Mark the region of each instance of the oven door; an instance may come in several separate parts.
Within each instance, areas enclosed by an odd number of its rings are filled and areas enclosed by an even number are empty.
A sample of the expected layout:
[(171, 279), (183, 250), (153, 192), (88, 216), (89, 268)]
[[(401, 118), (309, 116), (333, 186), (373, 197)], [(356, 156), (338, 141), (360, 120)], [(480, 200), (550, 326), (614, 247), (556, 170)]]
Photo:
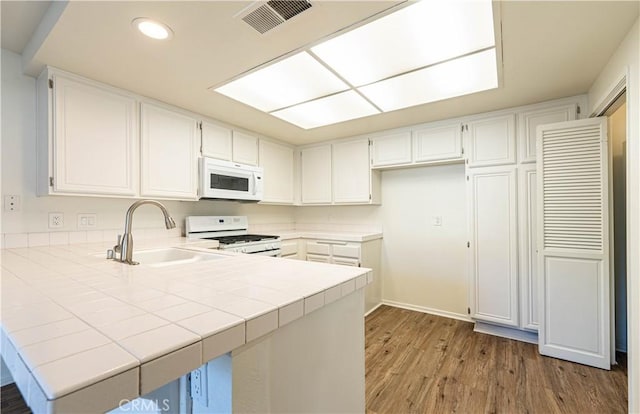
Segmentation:
[(200, 193), (202, 198), (210, 198), (240, 200), (260, 201), (262, 198), (262, 175), (258, 167), (246, 166), (238, 164), (203, 158), (201, 162)]

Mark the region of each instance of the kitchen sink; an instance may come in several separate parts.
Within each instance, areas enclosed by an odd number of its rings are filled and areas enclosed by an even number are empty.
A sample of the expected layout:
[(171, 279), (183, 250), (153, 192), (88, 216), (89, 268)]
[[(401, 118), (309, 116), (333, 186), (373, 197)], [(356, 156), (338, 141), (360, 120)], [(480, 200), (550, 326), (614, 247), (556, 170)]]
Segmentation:
[(159, 249), (135, 251), (133, 251), (133, 259), (143, 265), (155, 267), (161, 267), (182, 264), (221, 259), (229, 256), (219, 254), (175, 248), (163, 248)]

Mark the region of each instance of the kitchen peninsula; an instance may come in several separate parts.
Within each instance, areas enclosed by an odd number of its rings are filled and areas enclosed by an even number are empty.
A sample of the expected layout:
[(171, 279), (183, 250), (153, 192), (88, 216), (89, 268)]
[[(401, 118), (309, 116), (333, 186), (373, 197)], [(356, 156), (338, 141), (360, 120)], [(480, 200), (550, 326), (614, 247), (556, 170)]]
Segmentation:
[[(108, 243), (84, 243), (80, 244), (2, 250), (2, 341), (3, 357), (30, 408), (35, 412), (104, 412), (152, 391), (223, 355), (231, 361), (231, 374), (225, 377), (234, 412), (304, 411), (309, 412), (364, 412), (364, 288), (374, 278), (369, 269), (213, 251), (216, 258), (192, 261), (187, 260), (132, 266), (104, 259)], [(136, 245), (137, 251), (177, 248), (207, 256), (215, 242), (188, 241), (182, 237), (142, 241)], [(216, 399), (209, 395), (209, 409), (215, 409)]]

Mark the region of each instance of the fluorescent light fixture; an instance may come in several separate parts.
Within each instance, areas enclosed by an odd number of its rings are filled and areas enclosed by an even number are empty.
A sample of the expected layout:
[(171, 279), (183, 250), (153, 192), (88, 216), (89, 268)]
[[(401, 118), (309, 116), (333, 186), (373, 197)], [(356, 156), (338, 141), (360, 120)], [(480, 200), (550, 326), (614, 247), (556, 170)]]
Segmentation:
[(359, 86), (374, 82), (412, 70), (491, 47), (495, 45), (492, 7), (491, 0), (422, 0), (393, 13), (315, 46), (310, 50), (352, 85)]
[(495, 49), (490, 49), (403, 75), (358, 88), (360, 92), (385, 112), (473, 93), (498, 87)]
[(173, 36), (173, 32), (170, 27), (165, 24), (153, 20), (148, 18), (140, 17), (132, 20), (132, 25), (145, 35), (151, 38), (158, 40), (164, 40), (169, 39)]
[(302, 52), (256, 71), (215, 89), (215, 91), (263, 111), (268, 112), (349, 89), (348, 85), (306, 52)]
[(347, 91), (341, 93), (290, 107), (279, 111), (273, 112), (271, 114), (286, 121), (305, 129), (308, 129), (340, 122), (375, 114), (380, 113), (377, 109), (354, 91)]

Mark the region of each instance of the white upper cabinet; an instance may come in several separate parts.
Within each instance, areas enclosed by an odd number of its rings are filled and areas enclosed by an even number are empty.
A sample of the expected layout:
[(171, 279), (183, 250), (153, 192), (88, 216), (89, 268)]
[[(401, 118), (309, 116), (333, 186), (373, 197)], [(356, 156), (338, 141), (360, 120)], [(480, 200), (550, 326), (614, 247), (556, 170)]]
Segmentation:
[(467, 200), (469, 204), (471, 237), (470, 250), (470, 269), (472, 289), (472, 316), (476, 319), (515, 327), (519, 325), (518, 314), (518, 279), (517, 204), (516, 166), (500, 166), (474, 169), (469, 171), (468, 194)]
[(539, 125), (575, 120), (577, 115), (577, 103), (555, 106), (547, 108), (534, 110), (520, 113), (518, 117), (519, 132), (518, 136), (519, 152), (519, 160), (521, 163), (536, 162), (536, 130)]
[(232, 130), (209, 122), (203, 121), (202, 124), (202, 156), (220, 159), (228, 161), (232, 161)]
[(330, 204), (332, 201), (332, 171), (331, 148), (331, 144), (316, 146), (301, 149), (301, 200), (302, 204)]
[(146, 197), (171, 198), (190, 200), (197, 199), (197, 166), (198, 146), (197, 123), (194, 118), (154, 105), (146, 103), (141, 103), (141, 157), (142, 165), (141, 196)]
[(60, 75), (52, 75), (53, 95), (49, 101), (49, 79), (45, 71), (39, 81), (39, 105), (38, 112), (42, 114), (39, 129), (38, 173), (40, 194), (78, 194), (124, 196), (136, 196), (138, 188), (138, 130), (136, 100), (111, 88)]
[(233, 130), (232, 153), (232, 161), (239, 163), (253, 165), (258, 165), (258, 138), (238, 131)]
[(461, 159), (462, 155), (462, 134), (461, 130), (462, 126), (459, 122), (448, 126), (432, 127), (418, 129), (413, 131), (414, 151), (414, 159), (416, 163), (455, 159)]
[(336, 203), (368, 203), (372, 200), (371, 187), (371, 181), (372, 173), (370, 168), (369, 139), (360, 139), (353, 141), (340, 142), (333, 144), (333, 201)]
[(264, 140), (260, 140), (259, 145), (259, 153), (260, 165), (264, 171), (264, 191), (263, 202), (290, 204), (294, 203), (294, 153), (293, 148), (283, 145)]
[(465, 131), (468, 135), (468, 166), (473, 167), (512, 164), (516, 163), (515, 115), (509, 114), (470, 122), (465, 126)]
[(411, 133), (407, 131), (401, 133), (379, 136), (372, 139), (372, 161), (371, 166), (376, 167), (393, 166), (397, 165), (410, 164), (412, 160)]

